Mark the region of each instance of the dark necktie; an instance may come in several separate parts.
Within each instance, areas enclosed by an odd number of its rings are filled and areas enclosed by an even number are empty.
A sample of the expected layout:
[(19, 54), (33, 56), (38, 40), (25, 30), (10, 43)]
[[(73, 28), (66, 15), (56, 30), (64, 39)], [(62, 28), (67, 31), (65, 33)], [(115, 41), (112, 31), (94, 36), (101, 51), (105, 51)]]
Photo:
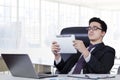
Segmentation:
[(97, 45), (91, 45), (93, 44), (89, 45), (88, 50), (89, 51)]
[[(76, 66), (72, 74), (80, 74), (82, 68), (84, 67), (85, 63), (84, 57), (82, 56), (77, 62)], [(94, 47), (96, 46), (94, 45), (89, 45), (88, 51), (89, 51)]]

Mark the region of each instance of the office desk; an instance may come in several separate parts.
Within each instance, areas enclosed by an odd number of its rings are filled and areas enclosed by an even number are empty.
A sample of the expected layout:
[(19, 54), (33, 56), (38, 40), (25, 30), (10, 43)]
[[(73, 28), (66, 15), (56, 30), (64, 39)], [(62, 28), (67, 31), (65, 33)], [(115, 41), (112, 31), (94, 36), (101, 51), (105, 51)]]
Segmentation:
[[(10, 75), (4, 74), (0, 74), (0, 80), (119, 80), (120, 79), (120, 75), (116, 75), (115, 78), (111, 78), (99, 79), (89, 79), (77, 78), (67, 77), (67, 75), (59, 75), (59, 77), (46, 78), (40, 79), (24, 78), (18, 77), (14, 77)], [(92, 76), (104, 75), (102, 74), (97, 74), (99, 75), (95, 74), (90, 75), (92, 74), (88, 75), (94, 77)], [(83, 75), (79, 75), (80, 76), (85, 76)], [(77, 75), (77, 76), (78, 76), (78, 75)]]
[(15, 77), (11, 75), (4, 74), (0, 74), (0, 80), (36, 80), (38, 79), (27, 78)]
[(52, 59), (47, 58), (46, 60), (46, 58), (42, 58), (38, 56), (33, 56), (29, 55), (31, 60), (35, 67), (35, 69), (37, 73), (40, 72), (42, 73), (47, 72), (53, 72), (54, 74), (53, 68), (54, 70), (53, 65), (54, 67), (53, 63), (54, 65), (54, 60)]

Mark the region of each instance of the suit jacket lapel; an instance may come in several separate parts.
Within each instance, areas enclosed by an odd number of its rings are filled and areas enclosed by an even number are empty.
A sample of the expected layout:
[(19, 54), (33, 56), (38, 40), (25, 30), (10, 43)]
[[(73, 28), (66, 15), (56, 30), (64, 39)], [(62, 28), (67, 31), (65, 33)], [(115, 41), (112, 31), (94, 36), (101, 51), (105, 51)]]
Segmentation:
[(90, 53), (92, 54), (96, 54), (97, 52), (95, 51), (98, 51), (105, 47), (104, 43), (99, 43), (101, 44), (96, 45), (95, 49)]

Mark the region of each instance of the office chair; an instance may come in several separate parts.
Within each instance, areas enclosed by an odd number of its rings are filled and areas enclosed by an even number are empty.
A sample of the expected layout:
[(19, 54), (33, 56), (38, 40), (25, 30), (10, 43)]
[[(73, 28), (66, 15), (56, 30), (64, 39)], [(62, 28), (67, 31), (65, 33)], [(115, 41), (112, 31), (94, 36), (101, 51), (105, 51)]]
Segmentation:
[(120, 65), (117, 72), (117, 74), (120, 74)]
[[(68, 28), (63, 28), (61, 31), (60, 35), (71, 35), (71, 34), (75, 35), (75, 39), (79, 40), (83, 40), (84, 43), (86, 47), (89, 46), (90, 42), (88, 37), (88, 33), (87, 35), (88, 31), (85, 29), (88, 27), (66, 27)], [(61, 56), (65, 62), (70, 56), (75, 55), (70, 53), (71, 54), (66, 53), (68, 54), (63, 53), (65, 54), (61, 54)], [(59, 71), (58, 70), (54, 73), (59, 74)]]
[(85, 29), (88, 27), (69, 27), (67, 28), (63, 28), (61, 32), (61, 35), (65, 35), (69, 34), (67, 35), (74, 34), (76, 39), (79, 40), (83, 40), (84, 43), (86, 47), (88, 46), (90, 42), (89, 43), (88, 34), (87, 35), (88, 31)]
[[(78, 40), (83, 40), (84, 43), (86, 47), (89, 46), (90, 42), (87, 34), (89, 32), (85, 29), (88, 27), (66, 27), (68, 28), (64, 28), (62, 29), (60, 34), (63, 35), (69, 35), (74, 34), (75, 35), (75, 39)], [(61, 55), (63, 59), (64, 60), (66, 61), (71, 55), (72, 54), (63, 54)]]

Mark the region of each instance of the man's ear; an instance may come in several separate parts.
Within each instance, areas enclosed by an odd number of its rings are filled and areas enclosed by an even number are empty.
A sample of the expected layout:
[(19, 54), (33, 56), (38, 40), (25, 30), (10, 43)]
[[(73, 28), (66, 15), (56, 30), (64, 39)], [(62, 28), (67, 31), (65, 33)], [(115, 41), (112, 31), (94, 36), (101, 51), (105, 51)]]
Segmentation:
[(106, 33), (105, 31), (102, 31), (102, 35), (100, 36), (104, 37)]

